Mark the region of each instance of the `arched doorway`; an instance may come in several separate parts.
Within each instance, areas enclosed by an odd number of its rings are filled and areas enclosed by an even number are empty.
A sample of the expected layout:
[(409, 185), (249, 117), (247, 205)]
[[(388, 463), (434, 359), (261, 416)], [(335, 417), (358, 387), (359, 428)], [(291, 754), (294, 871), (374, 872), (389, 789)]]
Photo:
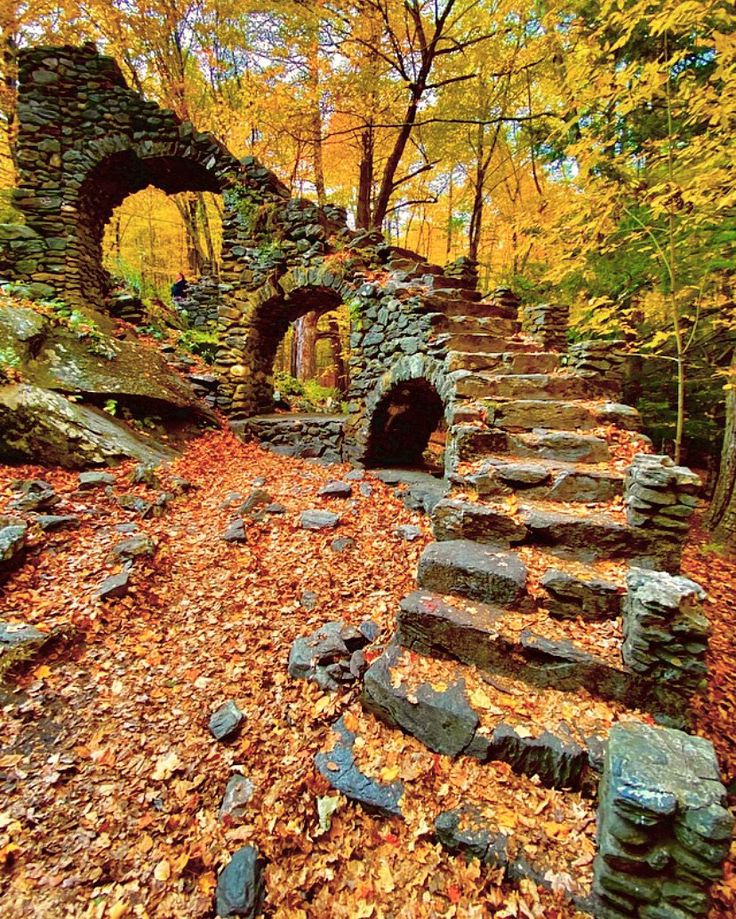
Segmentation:
[(79, 286), (79, 295), (94, 305), (103, 302), (110, 289), (110, 276), (103, 266), (103, 240), (105, 229), (115, 211), (127, 197), (151, 186), (169, 195), (184, 192), (222, 192), (221, 181), (216, 174), (194, 160), (181, 156), (159, 156), (141, 157), (129, 149), (107, 155), (89, 171), (80, 186), (77, 198), (77, 221), (75, 230), (77, 255), (77, 275)]
[[(444, 430), (444, 404), (436, 388), (425, 377), (398, 382), (381, 397), (371, 417), (365, 454), (365, 465), (369, 467), (392, 467), (426, 469), (427, 471), (440, 472), (443, 466)], [(433, 457), (432, 453), (433, 439), (437, 455)]]

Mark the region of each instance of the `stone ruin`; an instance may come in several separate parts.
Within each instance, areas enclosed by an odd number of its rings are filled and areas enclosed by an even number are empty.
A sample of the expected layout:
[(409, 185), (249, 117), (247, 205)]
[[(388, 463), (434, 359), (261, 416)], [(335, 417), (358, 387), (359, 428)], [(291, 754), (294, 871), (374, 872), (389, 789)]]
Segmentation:
[[(522, 307), (509, 290), (479, 293), (476, 266), (464, 258), (443, 269), (388, 243), (377, 231), (351, 230), (343, 208), (290, 198), (285, 185), (250, 156), (239, 162), (220, 143), (130, 90), (115, 63), (88, 46), (32, 49), (19, 54), (16, 222), (0, 226), (0, 276), (22, 283), (37, 298), (60, 297), (71, 305), (105, 314), (115, 296), (101, 264), (102, 233), (113, 211), (128, 195), (151, 184), (166, 192), (209, 191), (222, 194), (224, 209), (221, 275), (193, 286), (185, 307), (195, 328), (217, 320), (219, 343), (212, 379), (199, 380), (200, 390), (244, 436), (257, 436), (282, 452), (373, 466), (417, 465), (437, 424), (446, 425), (445, 489), (426, 500), (436, 539), (420, 558), (417, 591), (401, 602), (394, 639), (363, 675), (365, 708), (441, 753), (505, 760), (517, 771), (559, 788), (598, 788), (598, 848), (592, 897), (577, 904), (599, 917), (681, 917), (706, 915), (708, 881), (718, 876), (732, 828), (712, 744), (687, 734), (689, 696), (704, 683), (708, 626), (700, 587), (679, 575), (680, 557), (700, 484), (696, 476), (663, 457), (641, 452), (624, 475), (616, 458), (617, 444), (641, 429), (637, 411), (620, 403), (624, 361), (617, 342), (581, 342), (567, 349), (567, 311), (556, 303)], [(273, 360), (288, 325), (309, 311), (325, 312), (346, 304), (351, 316), (349, 409), (346, 416), (292, 416), (273, 413)], [(464, 691), (469, 668), (522, 680), (535, 690), (579, 691), (647, 711), (666, 728), (628, 721), (582, 744), (548, 729), (533, 737), (501, 720), (490, 734), (479, 731), (479, 719)], [(450, 811), (437, 817), (436, 833), (444, 845), (504, 867), (509, 877), (544, 879), (530, 864), (514, 862), (488, 828), (463, 830), (461, 815)], [(457, 680), (443, 692), (423, 683), (411, 694), (391, 677), (405, 650), (456, 662)], [(380, 789), (355, 770), (351, 750), (355, 737), (338, 725), (345, 768), (338, 773), (344, 794), (361, 783), (364, 804), (390, 800), (383, 812), (400, 815), (401, 788)], [(570, 623), (584, 621), (593, 627), (622, 618), (618, 660), (577, 646)], [(507, 628), (506, 623), (528, 611), (545, 620), (543, 630)], [(545, 561), (540, 576), (529, 571), (520, 550), (539, 552)], [(618, 582), (603, 577), (597, 564), (610, 559), (622, 575)], [(626, 511), (608, 510), (619, 499)]]

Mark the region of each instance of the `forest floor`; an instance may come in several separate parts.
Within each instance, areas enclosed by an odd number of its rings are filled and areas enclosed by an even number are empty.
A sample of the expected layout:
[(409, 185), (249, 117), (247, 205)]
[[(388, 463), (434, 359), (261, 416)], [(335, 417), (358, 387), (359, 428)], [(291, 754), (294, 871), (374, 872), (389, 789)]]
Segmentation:
[[(0, 467), (0, 509), (12, 495), (8, 484), (17, 478), (43, 478), (63, 497), (63, 513), (80, 513), (80, 529), (48, 533), (5, 586), (0, 619), (18, 619), (63, 634), (49, 652), (23, 672), (3, 699), (0, 758), (0, 911), (4, 917), (195, 917), (212, 915), (217, 871), (240, 845), (255, 841), (266, 858), (267, 916), (290, 917), (572, 917), (575, 910), (528, 882), (513, 890), (495, 872), (446, 854), (432, 837), (433, 817), (484, 778), (507, 790), (510, 815), (517, 791), (504, 764), (480, 765), (427, 754), (415, 741), (393, 732), (392, 776), (410, 765), (422, 793), (407, 820), (373, 817), (341, 797), (329, 828), (319, 822), (317, 799), (333, 793), (314, 767), (313, 755), (327, 745), (332, 722), (342, 713), (360, 719), (355, 689), (329, 695), (310, 683), (289, 679), (286, 664), (291, 643), (328, 620), (375, 621), (389, 637), (399, 600), (414, 588), (415, 561), (430, 538), (427, 519), (406, 509), (391, 489), (371, 478), (372, 492), (335, 507), (335, 500), (316, 496), (321, 486), (348, 470), (279, 457), (218, 431), (198, 439), (162, 477), (180, 475), (197, 487), (173, 500), (162, 516), (141, 520), (118, 505), (115, 495), (151, 496), (147, 486), (128, 484), (133, 463), (116, 468), (114, 493), (77, 491), (77, 473), (38, 467)], [(736, 611), (736, 560), (715, 554), (698, 531), (687, 551), (685, 571), (711, 591), (710, 689), (696, 702), (699, 730), (715, 742), (727, 782), (736, 782)], [(112, 572), (108, 553), (123, 538), (115, 526), (133, 521), (157, 545), (154, 556), (136, 560), (129, 596), (103, 603), (95, 598), (96, 587)], [(247, 523), (247, 543), (230, 545), (219, 538), (232, 514), (223, 504), (230, 493), (249, 494), (257, 479), (287, 513)], [(224, 788), (234, 771), (249, 777), (255, 790), (242, 821), (224, 822), (217, 816)], [(234, 742), (217, 743), (207, 729), (209, 714), (230, 698), (247, 714), (243, 731)], [(716, 885), (713, 917), (733, 916), (736, 909), (736, 864), (730, 862), (724, 882)], [(297, 527), (301, 510), (328, 507), (342, 513), (337, 530), (313, 532)], [(366, 724), (366, 743), (378, 757), (388, 748), (384, 729)], [(416, 524), (424, 535), (406, 543), (393, 533), (398, 524)], [(336, 535), (356, 542), (340, 553), (330, 547)]]

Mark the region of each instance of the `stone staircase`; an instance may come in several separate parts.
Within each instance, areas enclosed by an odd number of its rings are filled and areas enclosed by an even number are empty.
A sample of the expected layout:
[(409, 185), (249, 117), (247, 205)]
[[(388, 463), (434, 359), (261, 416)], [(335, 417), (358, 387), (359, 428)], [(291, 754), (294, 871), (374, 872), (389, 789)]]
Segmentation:
[[(566, 794), (595, 797), (602, 773), (607, 787), (618, 782), (604, 768), (607, 754), (621, 769), (608, 739), (615, 726), (622, 748), (648, 723), (687, 727), (687, 698), (703, 678), (707, 623), (700, 612), (698, 586), (676, 575), (689, 518), (697, 501), (698, 477), (663, 457), (649, 456), (636, 410), (620, 404), (620, 380), (615, 372), (605, 375), (570, 363), (566, 354), (548, 343), (559, 340), (560, 316), (552, 315), (546, 329), (544, 308), (535, 310), (533, 335), (522, 327), (512, 293), (503, 290), (483, 300), (471, 289), (435, 276), (429, 309), (442, 309), (448, 323), (437, 322), (436, 341), (444, 346), (454, 394), (446, 467), (451, 489), (431, 510), (434, 537), (418, 562), (417, 589), (400, 604), (394, 637), (365, 673), (362, 702), (368, 713), (418, 739), (433, 752), (495, 764), (506, 762), (514, 772)], [(683, 889), (654, 892), (651, 880), (663, 867), (647, 853), (639, 858), (636, 840), (622, 841), (628, 826), (607, 812), (598, 818), (615, 829), (600, 841), (594, 881), (583, 897), (578, 888), (572, 900), (598, 917), (702, 915), (702, 893), (725, 853), (723, 844), (708, 849), (712, 861), (697, 861), (697, 847), (661, 859)], [(484, 821), (471, 795), (459, 810), (439, 815), (435, 828), (443, 845), (504, 867), (509, 878), (545, 879), (530, 858), (499, 859), (497, 842), (514, 847), (513, 834)], [(647, 734), (647, 744), (674, 750), (681, 731)], [(595, 360), (606, 353), (597, 343)]]

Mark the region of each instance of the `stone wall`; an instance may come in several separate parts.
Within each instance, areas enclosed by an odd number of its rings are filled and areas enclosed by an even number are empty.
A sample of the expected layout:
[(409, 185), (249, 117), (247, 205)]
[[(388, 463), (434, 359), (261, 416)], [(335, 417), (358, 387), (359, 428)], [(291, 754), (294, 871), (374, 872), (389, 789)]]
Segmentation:
[(681, 919), (708, 914), (708, 885), (721, 876), (723, 863), (729, 850), (733, 819), (726, 807), (726, 792), (721, 782), (716, 756), (710, 741), (675, 730), (632, 722), (615, 724), (610, 733), (599, 791), (598, 828), (598, 853), (594, 866), (594, 891), (598, 899), (594, 914), (599, 919), (624, 919), (631, 916), (652, 919)]
[(576, 371), (599, 374), (609, 384), (617, 399), (621, 397), (623, 387), (627, 355), (622, 351), (623, 341), (591, 340), (575, 342), (569, 346), (563, 362), (569, 368)]
[[(114, 209), (129, 195), (152, 184), (168, 193), (187, 191), (225, 192), (233, 187), (262, 201), (289, 196), (279, 180), (253, 160), (240, 163), (212, 135), (196, 131), (191, 124), (181, 122), (174, 113), (148, 101), (128, 88), (120, 70), (112, 59), (98, 55), (94, 45), (29, 48), (18, 53), (17, 136), (15, 146), (18, 180), (13, 202), (18, 214), (17, 224), (0, 233), (0, 273), (31, 286), (36, 296), (59, 296), (75, 306), (101, 306), (109, 288), (109, 278), (101, 266), (102, 233)], [(226, 226), (237, 237), (238, 219), (229, 219)], [(232, 238), (225, 247), (225, 259), (234, 244)]]
[(338, 463), (343, 461), (345, 416), (314, 414), (271, 414), (257, 416), (232, 423), (233, 429), (242, 437), (255, 439), (274, 452), (288, 456), (320, 459), (326, 462)]

